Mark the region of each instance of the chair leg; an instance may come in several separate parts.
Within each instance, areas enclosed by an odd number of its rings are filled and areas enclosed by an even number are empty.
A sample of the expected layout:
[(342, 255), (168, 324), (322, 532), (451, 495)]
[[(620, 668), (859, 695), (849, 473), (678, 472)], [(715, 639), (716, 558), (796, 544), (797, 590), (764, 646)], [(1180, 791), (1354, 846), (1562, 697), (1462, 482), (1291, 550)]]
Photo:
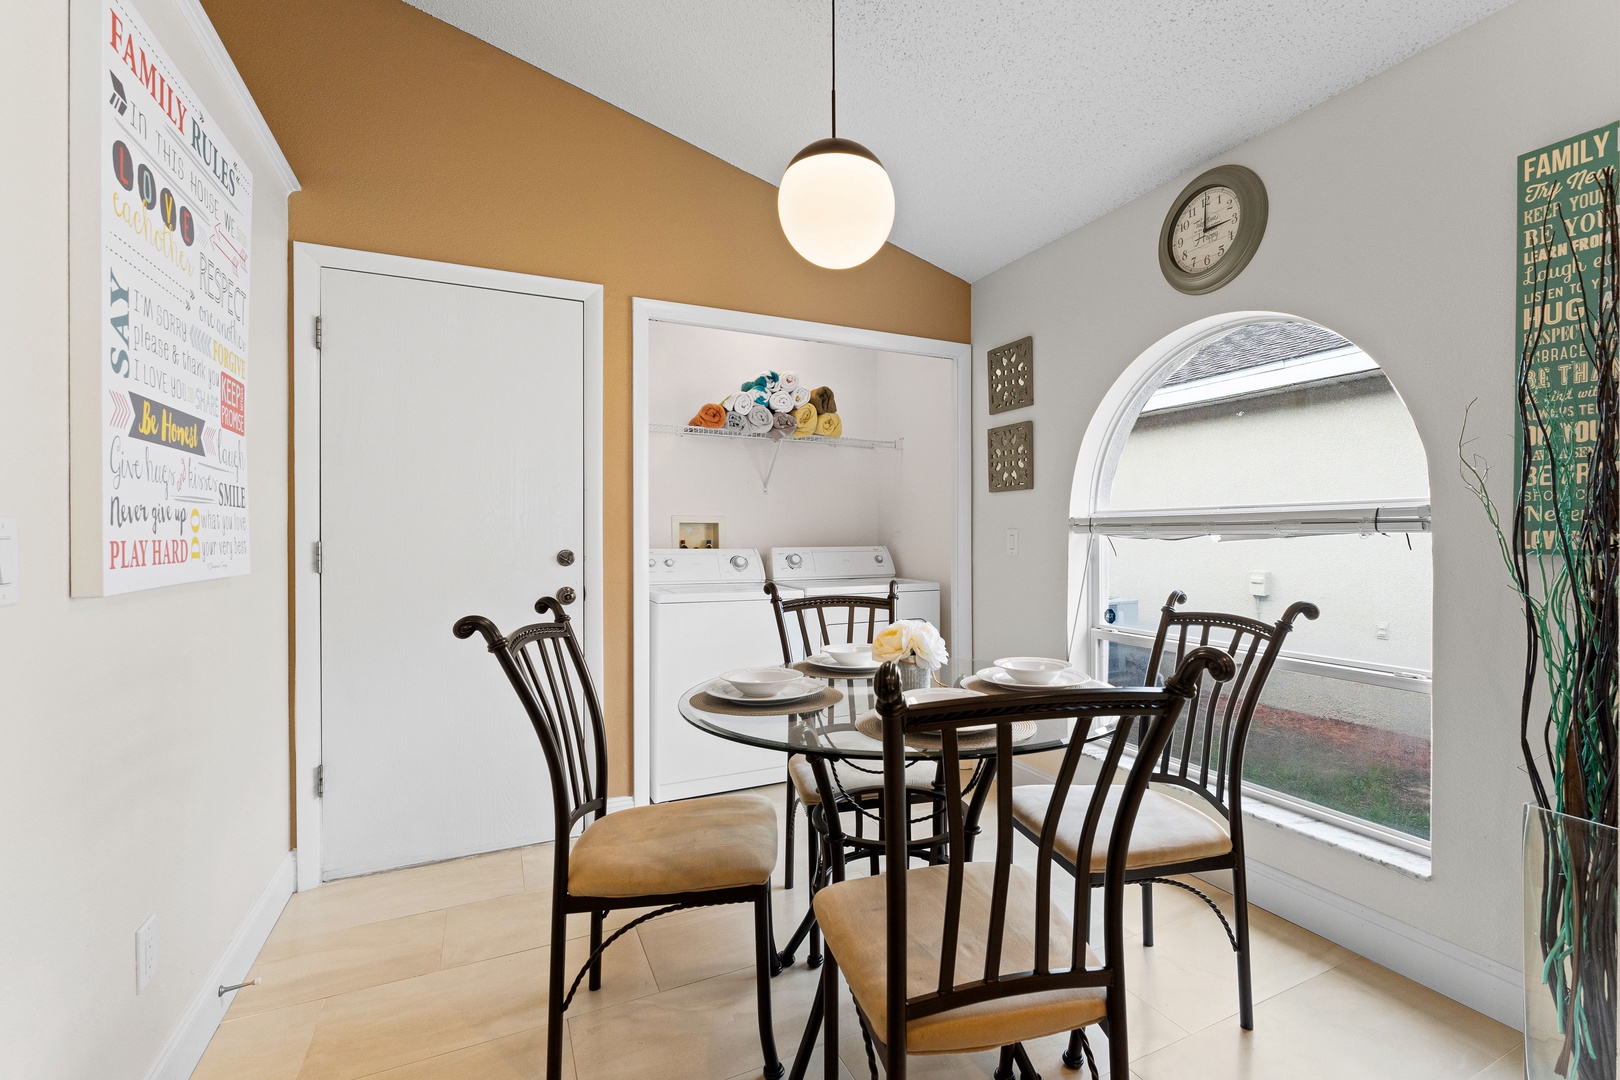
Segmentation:
[(1071, 1031), (1068, 1045), (1061, 1057), (1061, 1061), (1066, 1068), (1073, 1070), (1078, 1070), (1085, 1066), (1086, 1060), (1082, 1039), (1083, 1029), (1076, 1029)]
[(1142, 943), (1144, 947), (1152, 947), (1154, 943), (1153, 920), (1153, 906), (1152, 885), (1151, 881), (1143, 881), (1141, 885), (1142, 901)]
[(1126, 1005), (1123, 986), (1117, 983), (1108, 990), (1106, 1006), (1106, 1033), (1109, 1041), (1110, 1077), (1129, 1077), (1129, 1055), (1127, 1031)]
[(839, 1080), (838, 1029), (839, 1025), (838, 972), (837, 962), (829, 950), (825, 955), (821, 976), (821, 985), (823, 1000), (823, 1019), (824, 1027), (823, 1048), (825, 1080)]
[(786, 791), (785, 853), (784, 888), (790, 890), (794, 887), (795, 861), (795, 840), (797, 808), (798, 802), (796, 790), (790, 773)]
[[(825, 885), (831, 857), (828, 848), (830, 841), (825, 835), (817, 833), (816, 858), (810, 884), (812, 898)], [(809, 942), (806, 968), (814, 969), (823, 963), (823, 953), (819, 925), (812, 918), (809, 929)]]
[(601, 948), (605, 913), (600, 911), (591, 911), (590, 946), (593, 958), (591, 962), (588, 983), (588, 990), (593, 991), (601, 990), (601, 967), (602, 963)]
[(1021, 1042), (1013, 1046), (1013, 1059), (1018, 1071), (1018, 1080), (1041, 1080), (1041, 1076), (1035, 1068), (1025, 1048)]
[(559, 896), (554, 901), (550, 947), (547, 1014), (546, 1080), (561, 1080), (562, 1073), (563, 1013), (563, 1002), (565, 994), (566, 940), (566, 915)]
[(783, 1075), (784, 1069), (778, 1055), (774, 1037), (770, 983), (773, 976), (774, 944), (771, 926), (771, 888), (767, 881), (755, 902), (756, 970), (758, 1023), (764, 1062), (763, 1074), (769, 1080), (776, 1080)]
[(1240, 859), (1233, 868), (1234, 929), (1237, 942), (1236, 956), (1237, 962), (1240, 1005), (1240, 1027), (1245, 1030), (1254, 1030), (1254, 1016), (1250, 956), (1250, 938), (1245, 865)]
[(992, 1075), (994, 1080), (1015, 1080), (1013, 1069), (1014, 1049), (1011, 1045), (1001, 1047), (999, 1061), (997, 1066)]

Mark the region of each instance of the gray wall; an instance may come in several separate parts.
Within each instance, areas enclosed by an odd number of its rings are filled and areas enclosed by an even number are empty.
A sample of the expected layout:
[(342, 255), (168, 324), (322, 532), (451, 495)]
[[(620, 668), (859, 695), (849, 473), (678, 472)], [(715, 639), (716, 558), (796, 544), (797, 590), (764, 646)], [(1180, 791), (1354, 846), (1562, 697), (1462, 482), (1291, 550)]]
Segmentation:
[[(1520, 967), (1519, 820), (1527, 789), (1517, 763), (1515, 705), (1521, 629), (1494, 540), (1457, 471), (1457, 442), (1465, 411), (1474, 400), (1471, 450), (1494, 461), (1499, 498), (1510, 498), (1514, 332), (1516, 154), (1614, 120), (1620, 99), (1612, 48), (1620, 35), (1620, 7), (1611, 0), (1521, 0), (1494, 16), (1209, 163), (1237, 162), (1255, 169), (1267, 184), (1271, 205), (1268, 233), (1252, 265), (1226, 288), (1204, 298), (1179, 295), (1161, 277), (1154, 249), (1163, 215), (1191, 172), (979, 281), (973, 289), (977, 408), (975, 450), (975, 646), (978, 656), (1064, 649), (1070, 486), (1083, 432), (1101, 397), (1124, 369), (1156, 340), (1190, 322), (1227, 311), (1268, 310), (1309, 318), (1347, 337), (1377, 359), (1408, 406), (1427, 451), (1434, 526), (1433, 877), (1425, 882), (1298, 835), (1270, 828), (1250, 832), (1252, 857), (1503, 964)], [(1036, 420), (1036, 487), (1030, 492), (988, 494), (985, 488), (984, 350), (1028, 334), (1034, 334), (1037, 405), (993, 421)], [(1005, 556), (1005, 529), (1020, 529), (1020, 555)]]

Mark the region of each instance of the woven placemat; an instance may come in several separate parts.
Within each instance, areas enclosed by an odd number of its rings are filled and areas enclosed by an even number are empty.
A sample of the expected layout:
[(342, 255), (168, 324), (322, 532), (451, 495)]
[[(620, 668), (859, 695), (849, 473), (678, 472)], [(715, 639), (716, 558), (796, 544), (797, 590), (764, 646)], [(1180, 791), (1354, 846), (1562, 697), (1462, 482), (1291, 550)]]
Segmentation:
[[(958, 734), (958, 746), (960, 750), (973, 750), (994, 747), (997, 733), (993, 730)], [(856, 727), (859, 732), (878, 742), (882, 742), (882, 719), (876, 711), (867, 711), (857, 719)], [(905, 738), (908, 745), (921, 750), (938, 750), (941, 746), (941, 739), (937, 734), (930, 732), (915, 732)], [(1037, 733), (1037, 724), (1033, 721), (1023, 720), (1012, 723), (1012, 741), (1016, 743), (1029, 740)]]
[(1003, 694), (1013, 694), (1019, 692), (1005, 687), (999, 686), (986, 680), (981, 679), (974, 674), (963, 678), (960, 684), (963, 688), (986, 694), (998, 695)]
[(745, 705), (718, 697), (705, 690), (692, 695), (690, 704), (701, 710), (726, 715), (763, 717), (797, 715), (817, 712), (837, 704), (845, 695), (840, 691), (829, 687), (808, 698), (784, 704)]
[(862, 671), (853, 671), (849, 669), (831, 667), (820, 665), (808, 660), (802, 660), (789, 665), (795, 670), (815, 678), (843, 680), (868, 681), (874, 679), (877, 669)]

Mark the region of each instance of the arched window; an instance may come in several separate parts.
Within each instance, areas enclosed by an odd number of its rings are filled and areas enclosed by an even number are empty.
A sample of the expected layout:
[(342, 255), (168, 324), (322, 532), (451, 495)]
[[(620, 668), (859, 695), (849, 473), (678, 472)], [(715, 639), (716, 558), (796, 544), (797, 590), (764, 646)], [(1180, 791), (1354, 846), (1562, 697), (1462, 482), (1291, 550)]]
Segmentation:
[(1212, 320), (1167, 339), (1132, 366), (1093, 421), (1076, 475), (1071, 566), (1076, 656), (1085, 655), (1118, 686), (1140, 683), (1161, 606), (1174, 588), (1187, 593), (1189, 608), (1240, 613), (1272, 621), (1297, 599), (1317, 603), (1321, 620), (1300, 624), (1273, 673), (1249, 738), (1244, 778), (1253, 796), (1412, 848), (1426, 851), (1430, 811), (1429, 788), (1432, 577), (1426, 455), (1408, 411), (1378, 365), (1355, 345), (1324, 327), (1286, 316), (1252, 314)]

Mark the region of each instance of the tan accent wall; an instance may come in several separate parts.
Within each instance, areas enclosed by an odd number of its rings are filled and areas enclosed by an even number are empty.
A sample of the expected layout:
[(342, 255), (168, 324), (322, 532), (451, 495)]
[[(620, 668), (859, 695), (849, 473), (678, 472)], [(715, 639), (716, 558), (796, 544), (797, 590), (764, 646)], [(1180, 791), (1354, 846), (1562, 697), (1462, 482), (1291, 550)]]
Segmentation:
[(773, 186), (397, 0), (204, 0), (204, 5), (303, 185), (290, 204), (291, 239), (604, 284), (605, 670), (599, 674), (609, 725), (613, 793), (630, 792), (631, 604), (631, 433), (628, 423), (631, 358), (631, 298), (639, 296), (960, 341), (969, 338), (970, 301), (967, 283), (890, 245), (864, 267), (842, 272), (823, 271), (799, 259), (779, 233)]

